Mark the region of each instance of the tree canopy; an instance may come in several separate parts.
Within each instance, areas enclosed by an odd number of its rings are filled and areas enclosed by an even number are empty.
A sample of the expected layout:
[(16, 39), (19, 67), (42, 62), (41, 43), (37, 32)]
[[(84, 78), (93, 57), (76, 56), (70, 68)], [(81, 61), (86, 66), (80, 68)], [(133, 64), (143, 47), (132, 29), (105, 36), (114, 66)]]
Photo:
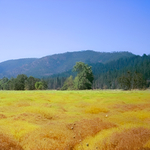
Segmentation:
[(0, 79), (0, 90), (33, 90), (37, 89), (38, 90), (42, 90), (47, 89), (47, 82), (41, 79), (36, 78), (32, 77), (33, 76), (28, 77), (24, 74), (21, 74), (19, 75), (15, 78), (13, 78), (9, 79), (4, 77), (3, 79)]
[(86, 64), (82, 62), (77, 62), (75, 66), (73, 67), (73, 71), (77, 72), (77, 76), (76, 76), (74, 81), (75, 87), (75, 89), (83, 90), (86, 89), (91, 89), (92, 87), (92, 83), (94, 79), (91, 67)]
[(92, 83), (94, 79), (91, 67), (86, 64), (82, 62), (77, 62), (75, 66), (73, 67), (73, 71), (78, 73), (77, 74), (77, 75), (73, 81), (73, 76), (70, 76), (69, 79), (68, 77), (64, 83), (63, 87), (60, 89), (65, 90), (70, 90), (74, 89), (79, 90), (91, 89), (92, 87)]

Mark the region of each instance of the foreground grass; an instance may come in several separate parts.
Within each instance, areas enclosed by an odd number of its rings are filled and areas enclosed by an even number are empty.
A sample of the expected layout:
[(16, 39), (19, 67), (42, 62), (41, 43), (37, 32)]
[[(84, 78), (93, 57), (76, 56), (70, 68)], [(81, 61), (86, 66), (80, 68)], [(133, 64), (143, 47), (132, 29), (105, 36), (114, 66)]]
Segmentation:
[(0, 91), (0, 148), (6, 150), (83, 150), (114, 150), (138, 150), (136, 149), (146, 150), (150, 149), (150, 91), (77, 91), (22, 91)]

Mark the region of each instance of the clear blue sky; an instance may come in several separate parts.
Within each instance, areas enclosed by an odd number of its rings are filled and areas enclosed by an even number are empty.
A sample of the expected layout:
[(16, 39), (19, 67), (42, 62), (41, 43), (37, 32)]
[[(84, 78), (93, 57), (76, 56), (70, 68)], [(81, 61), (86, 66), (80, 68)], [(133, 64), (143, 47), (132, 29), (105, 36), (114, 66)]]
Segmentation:
[(93, 50), (102, 52), (125, 51), (129, 51), (135, 54), (142, 55), (143, 53), (150, 54), (150, 0), (0, 0), (0, 62), (11, 59), (26, 58), (37, 58), (57, 53), (85, 50)]

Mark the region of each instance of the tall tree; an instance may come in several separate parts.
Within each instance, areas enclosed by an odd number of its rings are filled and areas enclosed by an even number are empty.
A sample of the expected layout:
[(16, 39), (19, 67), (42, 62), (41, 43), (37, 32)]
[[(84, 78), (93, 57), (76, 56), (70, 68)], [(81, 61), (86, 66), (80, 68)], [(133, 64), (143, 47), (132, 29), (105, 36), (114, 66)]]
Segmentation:
[(15, 80), (15, 85), (14, 90), (24, 90), (25, 88), (25, 83), (28, 77), (26, 75), (22, 74), (20, 74), (20, 76), (19, 74)]
[(40, 80), (35, 78), (31, 76), (26, 80), (25, 85), (25, 89), (28, 90), (35, 90), (35, 83)]
[(0, 89), (3, 90), (8, 90), (9, 88), (8, 84), (9, 80), (9, 79), (5, 77), (1, 79), (0, 82)]
[(15, 81), (16, 79), (12, 77), (8, 82), (9, 90), (14, 90), (15, 88)]
[(146, 88), (146, 81), (141, 73), (139, 73), (135, 72), (133, 73), (129, 71), (127, 73), (123, 75), (119, 78), (119, 82), (121, 86), (121, 88), (125, 89), (126, 90), (137, 89), (141, 89)]
[(86, 89), (90, 89), (92, 88), (92, 84), (94, 79), (91, 67), (86, 64), (82, 62), (77, 62), (75, 66), (73, 67), (73, 71), (77, 72), (77, 76), (76, 76), (74, 81), (75, 85), (75, 89), (83, 90)]

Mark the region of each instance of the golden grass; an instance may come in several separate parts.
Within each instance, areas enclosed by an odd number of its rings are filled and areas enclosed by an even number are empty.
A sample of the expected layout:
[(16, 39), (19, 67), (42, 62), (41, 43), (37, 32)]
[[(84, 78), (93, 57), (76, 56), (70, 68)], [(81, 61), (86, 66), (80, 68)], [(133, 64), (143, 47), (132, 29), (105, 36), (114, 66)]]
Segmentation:
[(106, 90), (102, 91), (0, 91), (0, 149), (9, 150), (7, 149), (18, 150), (90, 150), (139, 150), (146, 150), (150, 149), (150, 91), (127, 91)]
[(23, 149), (19, 144), (19, 142), (18, 142), (9, 135), (9, 136), (6, 135), (2, 133), (0, 133), (0, 149), (3, 150), (23, 150)]

